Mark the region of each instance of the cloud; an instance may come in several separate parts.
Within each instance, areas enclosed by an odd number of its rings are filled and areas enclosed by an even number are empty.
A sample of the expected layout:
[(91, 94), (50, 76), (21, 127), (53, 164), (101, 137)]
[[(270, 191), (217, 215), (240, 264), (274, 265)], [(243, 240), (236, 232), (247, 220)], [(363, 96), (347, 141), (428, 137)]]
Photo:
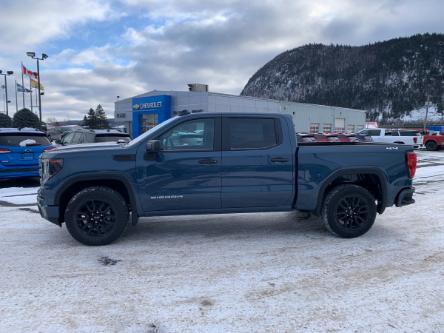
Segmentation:
[[(11, 0), (6, 2), (6, 14), (1, 13), (0, 27), (10, 26), (11, 34), (0, 36), (0, 59), (6, 59), (9, 49), (5, 47), (5, 43), (21, 40), (22, 45), (44, 46), (48, 42), (54, 43), (76, 33), (78, 26), (87, 26), (88, 22), (104, 22), (97, 27), (105, 41), (89, 40), (87, 47), (72, 45), (51, 56), (45, 63), (43, 77), (47, 87), (44, 103), (47, 114), (61, 118), (68, 114), (80, 118), (89, 107), (102, 103), (109, 114), (113, 112), (113, 103), (117, 95), (127, 97), (153, 89), (185, 90), (188, 82), (208, 83), (212, 91), (238, 94), (253, 73), (282, 51), (313, 42), (340, 43), (356, 45), (423, 32), (444, 32), (444, 22), (441, 17), (444, 7), (443, 1), (431, 0), (425, 2), (388, 0), (359, 1), (345, 0), (268, 0), (264, 1), (220, 0), (197, 1), (193, 0), (122, 0), (113, 2), (80, 0), (67, 2), (44, 1), (39, 3), (29, 2), (36, 19), (26, 20), (32, 27), (23, 27), (22, 1), (19, 11)], [(113, 19), (117, 34), (108, 32), (109, 24)], [(34, 33), (42, 27), (48, 27), (40, 34)]]
[(0, 52), (10, 54), (17, 50), (22, 51), (24, 46), (31, 48), (51, 39), (65, 37), (71, 33), (74, 26), (85, 23), (91, 20), (103, 21), (113, 15), (110, 4), (103, 1), (85, 0), (56, 1), (52, 0), (41, 0), (37, 1), (29, 0), (2, 0), (1, 4), (0, 21)]

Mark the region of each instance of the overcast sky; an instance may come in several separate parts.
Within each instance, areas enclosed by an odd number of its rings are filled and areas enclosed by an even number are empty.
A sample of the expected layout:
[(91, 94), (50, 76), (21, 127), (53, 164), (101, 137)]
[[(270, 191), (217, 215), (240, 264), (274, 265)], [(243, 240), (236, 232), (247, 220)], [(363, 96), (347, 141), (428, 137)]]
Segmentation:
[[(329, 0), (317, 1), (311, 0), (229, 1), (217, 0), (131, 0), (111, 1), (89, 0), (0, 0), (0, 69), (16, 71), (18, 81), (21, 61), (35, 71), (36, 63), (25, 55), (25, 51), (45, 52), (50, 57), (41, 64), (41, 78), (46, 90), (42, 103), (44, 118), (53, 117), (60, 119), (80, 119), (92, 105), (102, 104), (108, 114), (112, 116), (117, 95), (128, 97), (154, 89), (186, 90), (186, 82), (208, 83), (211, 91), (238, 94), (254, 72), (282, 51), (315, 42), (359, 45), (396, 37), (428, 32), (444, 32), (444, 0)], [(9, 79), (10, 113), (15, 112), (14, 83)], [(0, 111), (4, 110), (3, 90), (1, 96)]]

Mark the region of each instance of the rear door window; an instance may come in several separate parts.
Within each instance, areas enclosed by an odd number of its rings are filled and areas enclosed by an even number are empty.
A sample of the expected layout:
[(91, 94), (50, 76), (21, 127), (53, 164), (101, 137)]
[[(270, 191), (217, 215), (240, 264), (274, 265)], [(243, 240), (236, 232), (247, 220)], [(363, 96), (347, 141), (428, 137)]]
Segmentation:
[(280, 136), (280, 128), (278, 120), (273, 118), (256, 118), (248, 117), (244, 118), (240, 117), (236, 117), (230, 118), (228, 117), (223, 119), (223, 145), (225, 150), (237, 150), (260, 149), (265, 149), (273, 147), (279, 144)]
[(370, 129), (372, 130), (368, 129), (370, 130), (367, 130), (367, 134), (365, 135), (370, 136), (380, 136), (381, 132), (380, 130)]
[(417, 136), (418, 134), (417, 132), (413, 131), (406, 131), (401, 130), (400, 132), (400, 136)]
[(41, 135), (22, 133), (0, 133), (0, 146), (45, 146), (50, 145), (49, 139), (43, 134)]

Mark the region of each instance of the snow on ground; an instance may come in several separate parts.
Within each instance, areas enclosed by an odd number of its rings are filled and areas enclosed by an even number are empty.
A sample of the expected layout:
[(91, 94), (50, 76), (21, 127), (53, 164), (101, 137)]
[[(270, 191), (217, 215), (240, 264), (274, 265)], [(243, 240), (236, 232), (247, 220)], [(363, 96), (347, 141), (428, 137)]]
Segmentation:
[[(294, 213), (250, 214), (215, 216), (150, 218), (127, 230), (126, 235), (119, 241), (106, 247), (86, 247), (75, 242), (66, 231), (40, 218), (34, 206), (0, 206), (0, 332), (287, 332), (443, 332), (444, 321), (444, 152), (419, 152), (420, 163), (415, 183), (417, 189), (416, 204), (401, 208), (388, 208), (366, 235), (356, 239), (346, 240), (333, 237), (313, 218), (305, 219)], [(16, 193), (17, 189), (1, 189), (1, 195)]]
[(30, 205), (34, 205), (36, 201), (37, 191), (37, 187), (30, 188), (14, 187), (9, 188), (0, 188), (0, 201), (2, 201), (13, 204)]

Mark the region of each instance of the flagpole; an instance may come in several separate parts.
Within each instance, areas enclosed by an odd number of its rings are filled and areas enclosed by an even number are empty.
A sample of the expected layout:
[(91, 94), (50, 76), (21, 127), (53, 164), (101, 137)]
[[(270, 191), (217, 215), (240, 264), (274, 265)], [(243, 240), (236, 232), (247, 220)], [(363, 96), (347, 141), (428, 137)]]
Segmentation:
[(31, 110), (33, 113), (33, 107), (32, 94), (32, 90), (31, 79), (29, 76), (30, 95)]
[(24, 77), (23, 68), (23, 64), (21, 61), (21, 78), (23, 90), (22, 92), (23, 104), (23, 110), (25, 107), (25, 92)]
[(17, 82), (15, 79), (15, 95), (16, 109), (16, 113), (18, 110), (18, 104), (17, 89)]

